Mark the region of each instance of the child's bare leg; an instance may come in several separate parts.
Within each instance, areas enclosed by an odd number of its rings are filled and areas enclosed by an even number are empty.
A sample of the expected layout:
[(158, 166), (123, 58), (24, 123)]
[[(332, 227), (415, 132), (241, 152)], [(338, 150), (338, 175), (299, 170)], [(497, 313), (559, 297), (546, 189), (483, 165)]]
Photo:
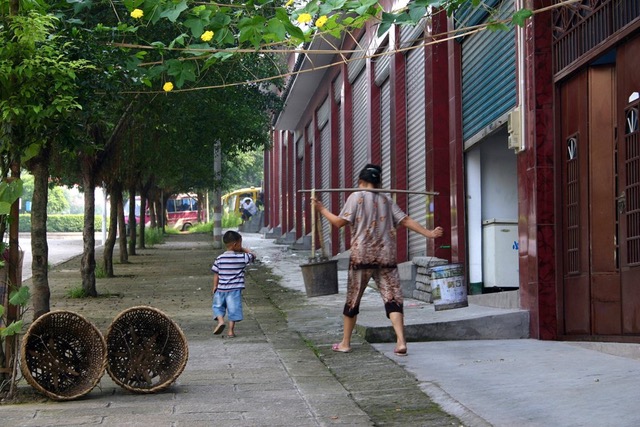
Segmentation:
[(234, 327), (236, 322), (234, 321), (229, 321), (229, 325), (228, 336), (235, 336)]
[(224, 316), (216, 316), (217, 324), (214, 328), (214, 334), (220, 334), (224, 329), (225, 325), (224, 320)]

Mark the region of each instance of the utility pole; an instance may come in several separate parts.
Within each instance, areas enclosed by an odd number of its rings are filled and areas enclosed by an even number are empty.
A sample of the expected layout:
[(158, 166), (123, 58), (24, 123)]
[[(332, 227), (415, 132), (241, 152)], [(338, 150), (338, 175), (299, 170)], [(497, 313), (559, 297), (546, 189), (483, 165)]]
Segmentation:
[(213, 247), (216, 249), (222, 249), (222, 220), (221, 191), (221, 166), (222, 160), (221, 145), (220, 141), (216, 141), (214, 145), (214, 163), (213, 168), (214, 172), (213, 203)]

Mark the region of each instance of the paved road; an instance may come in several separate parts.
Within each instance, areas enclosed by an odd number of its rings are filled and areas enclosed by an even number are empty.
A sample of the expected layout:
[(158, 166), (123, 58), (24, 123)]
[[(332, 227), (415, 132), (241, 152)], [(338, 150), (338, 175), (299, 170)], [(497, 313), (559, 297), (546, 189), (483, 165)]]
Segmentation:
[[(82, 233), (48, 233), (47, 239), (49, 250), (49, 265), (54, 266), (73, 257), (82, 253), (82, 248), (83, 244)], [(23, 262), (23, 280), (27, 280), (32, 276), (31, 265), (32, 261), (31, 250), (31, 238), (30, 233), (19, 233), (19, 246), (25, 251)], [(102, 233), (95, 233), (96, 247), (102, 245)]]

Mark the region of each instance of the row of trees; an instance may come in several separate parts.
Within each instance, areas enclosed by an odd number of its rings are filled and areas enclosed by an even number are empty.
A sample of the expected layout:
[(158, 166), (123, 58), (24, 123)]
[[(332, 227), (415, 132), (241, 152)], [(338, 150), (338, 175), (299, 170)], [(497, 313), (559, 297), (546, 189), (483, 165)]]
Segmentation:
[[(122, 191), (153, 201), (164, 199), (177, 192), (200, 192), (224, 184), (212, 181), (213, 145), (220, 141), (228, 163), (240, 153), (267, 146), (270, 115), (278, 106), (279, 100), (272, 89), (257, 84), (230, 87), (217, 90), (162, 94), (139, 94), (139, 88), (150, 81), (158, 71), (151, 65), (141, 65), (138, 59), (143, 56), (113, 45), (115, 41), (138, 42), (151, 35), (171, 39), (179, 35), (170, 21), (161, 21), (152, 26), (131, 28), (121, 24), (130, 13), (122, 4), (114, 6), (112, 2), (65, 2), (10, 1), (0, 3), (0, 75), (1, 173), (3, 179), (19, 179), (21, 168), (27, 168), (34, 178), (32, 203), (33, 305), (35, 318), (49, 310), (48, 259), (46, 239), (46, 218), (50, 184), (80, 185), (85, 197), (84, 247), (81, 271), (82, 285), (86, 295), (96, 296), (94, 223), (96, 186), (104, 184), (112, 201), (111, 230), (105, 249), (105, 270), (113, 275), (112, 257), (118, 218), (123, 224)], [(197, 73), (199, 85), (215, 85), (228, 79), (244, 81), (278, 74), (278, 62), (271, 57), (254, 54), (230, 58)], [(131, 226), (130, 253), (136, 250), (136, 230)], [(126, 262), (127, 248), (123, 239), (121, 255)]]

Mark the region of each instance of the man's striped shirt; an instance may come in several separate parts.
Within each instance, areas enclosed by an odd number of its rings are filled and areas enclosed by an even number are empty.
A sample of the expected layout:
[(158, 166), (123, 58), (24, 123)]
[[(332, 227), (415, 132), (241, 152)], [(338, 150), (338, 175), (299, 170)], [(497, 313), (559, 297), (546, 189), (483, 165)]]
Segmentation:
[(219, 275), (218, 290), (223, 291), (227, 291), (245, 288), (244, 271), (246, 266), (255, 260), (255, 255), (252, 253), (237, 252), (231, 251), (226, 251), (216, 259), (211, 269), (215, 273)]

